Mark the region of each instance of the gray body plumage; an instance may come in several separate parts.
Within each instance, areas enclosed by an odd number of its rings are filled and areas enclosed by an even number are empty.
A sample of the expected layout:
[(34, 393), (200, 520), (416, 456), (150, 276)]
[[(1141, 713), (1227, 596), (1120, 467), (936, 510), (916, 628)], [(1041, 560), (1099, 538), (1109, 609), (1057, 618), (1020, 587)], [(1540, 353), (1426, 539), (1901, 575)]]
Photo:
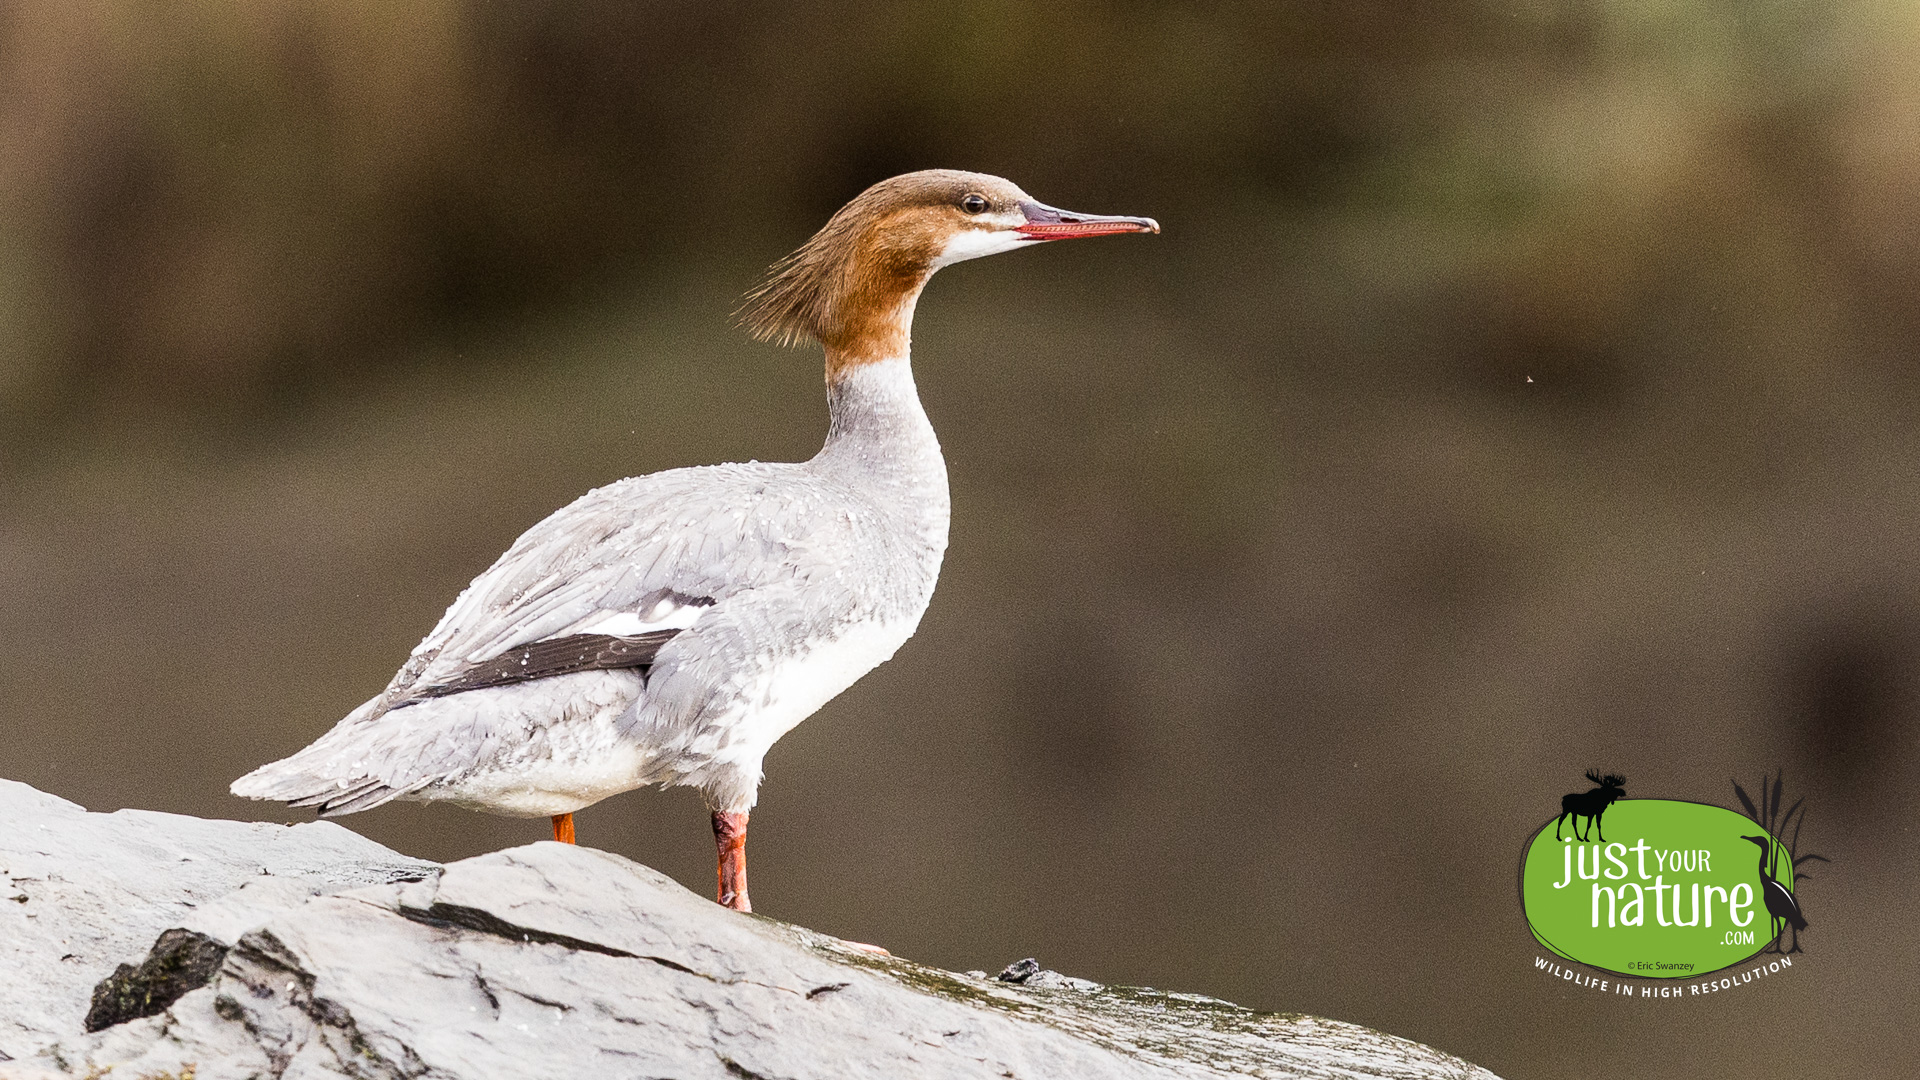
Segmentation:
[[(864, 364), (830, 386), (830, 434), (818, 456), (797, 464), (748, 463), (677, 469), (629, 479), (592, 491), (531, 528), (460, 596), (387, 687), (308, 748), (235, 781), (233, 792), (348, 814), (395, 798), (442, 800), (499, 813), (532, 816), (568, 813), (613, 794), (647, 784), (698, 786), (717, 810), (744, 811), (753, 805), (764, 754), (776, 739), (897, 649), (913, 632), (931, 597), (948, 538), (949, 507), (945, 463), (915, 390), (907, 359)], [(468, 670), (523, 646), (585, 633), (627, 634), (662, 626), (677, 629), (645, 669), (589, 670), (430, 696)]]
[(698, 786), (712, 807), (720, 903), (748, 911), (744, 840), (766, 753), (777, 739), (894, 652), (912, 635), (931, 597), (948, 537), (949, 505), (944, 460), (916, 393), (907, 357), (914, 305), (933, 273), (956, 262), (1058, 239), (1160, 231), (1151, 219), (1076, 214), (1040, 204), (1004, 178), (950, 170), (924, 170), (881, 181), (855, 197), (750, 293), (740, 320), (762, 340), (816, 341), (823, 347), (832, 426), (822, 451), (806, 463), (728, 465), (661, 472), (597, 489), (534, 527), (463, 593), (388, 686), (308, 748), (235, 781), (234, 794), (314, 807), (324, 815), (356, 812), (396, 798), (439, 800), (509, 815), (553, 816), (555, 840), (573, 840), (572, 812), (613, 794), (650, 783)]

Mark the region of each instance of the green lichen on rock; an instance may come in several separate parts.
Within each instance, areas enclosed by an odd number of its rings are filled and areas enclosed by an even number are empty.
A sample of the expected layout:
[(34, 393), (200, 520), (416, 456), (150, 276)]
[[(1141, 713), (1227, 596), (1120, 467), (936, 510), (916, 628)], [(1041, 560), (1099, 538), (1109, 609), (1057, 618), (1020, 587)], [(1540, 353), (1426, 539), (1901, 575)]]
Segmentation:
[(120, 964), (112, 974), (95, 986), (83, 1030), (93, 1033), (129, 1020), (156, 1015), (188, 992), (208, 984), (226, 957), (229, 948), (208, 936), (177, 927), (163, 932), (140, 965)]

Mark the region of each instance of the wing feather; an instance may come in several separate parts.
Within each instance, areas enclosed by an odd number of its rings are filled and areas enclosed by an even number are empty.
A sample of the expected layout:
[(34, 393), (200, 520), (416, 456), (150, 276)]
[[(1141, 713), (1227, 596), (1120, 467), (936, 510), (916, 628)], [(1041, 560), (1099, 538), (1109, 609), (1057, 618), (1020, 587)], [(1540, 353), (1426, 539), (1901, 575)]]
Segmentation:
[(469, 666), (450, 679), (419, 687), (406, 699), (391, 706), (396, 709), (423, 700), (479, 689), (583, 671), (650, 667), (661, 647), (683, 631), (674, 627), (627, 636), (600, 634), (576, 634), (513, 648), (493, 658)]
[(458, 684), (466, 671), (605, 617), (639, 612), (668, 595), (713, 604), (741, 592), (796, 578), (798, 543), (808, 511), (822, 502), (821, 480), (801, 465), (750, 463), (677, 469), (629, 479), (595, 489), (532, 527), (462, 593), (396, 676), (383, 696), (389, 708), (420, 699), (427, 688)]

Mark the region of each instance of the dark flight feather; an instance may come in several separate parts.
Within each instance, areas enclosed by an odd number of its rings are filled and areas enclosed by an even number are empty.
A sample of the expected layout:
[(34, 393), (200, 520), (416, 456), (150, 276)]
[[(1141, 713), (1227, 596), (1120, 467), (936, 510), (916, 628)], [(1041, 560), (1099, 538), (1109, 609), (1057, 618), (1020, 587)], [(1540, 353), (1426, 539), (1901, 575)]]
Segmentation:
[(467, 667), (445, 682), (416, 689), (406, 700), (392, 707), (398, 709), (424, 700), (480, 689), (593, 670), (640, 669), (644, 676), (664, 644), (683, 631), (679, 628), (657, 630), (630, 636), (582, 634), (538, 642), (509, 650), (497, 657)]

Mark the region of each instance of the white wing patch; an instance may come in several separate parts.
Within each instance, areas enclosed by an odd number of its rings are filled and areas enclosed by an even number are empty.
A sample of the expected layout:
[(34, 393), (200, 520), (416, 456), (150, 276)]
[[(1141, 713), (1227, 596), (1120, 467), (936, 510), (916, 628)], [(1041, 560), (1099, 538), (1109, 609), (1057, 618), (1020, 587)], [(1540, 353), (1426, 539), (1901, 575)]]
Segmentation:
[(599, 611), (587, 616), (556, 637), (577, 634), (604, 634), (616, 636), (630, 636), (658, 630), (691, 628), (711, 607), (711, 603), (701, 604), (685, 603), (667, 595), (641, 612), (613, 611)]

